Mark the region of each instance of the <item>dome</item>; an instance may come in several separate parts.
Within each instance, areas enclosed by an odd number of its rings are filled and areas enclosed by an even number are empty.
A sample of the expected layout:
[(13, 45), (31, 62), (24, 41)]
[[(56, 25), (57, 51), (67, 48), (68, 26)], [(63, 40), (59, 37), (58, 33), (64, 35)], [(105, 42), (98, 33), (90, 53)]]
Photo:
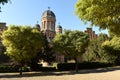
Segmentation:
[(40, 29), (40, 25), (38, 24), (37, 24), (33, 27)]
[(56, 27), (62, 29), (62, 27), (63, 26), (59, 25)]
[(55, 14), (49, 9), (45, 11), (44, 11), (42, 15), (42, 18), (47, 17), (56, 18)]

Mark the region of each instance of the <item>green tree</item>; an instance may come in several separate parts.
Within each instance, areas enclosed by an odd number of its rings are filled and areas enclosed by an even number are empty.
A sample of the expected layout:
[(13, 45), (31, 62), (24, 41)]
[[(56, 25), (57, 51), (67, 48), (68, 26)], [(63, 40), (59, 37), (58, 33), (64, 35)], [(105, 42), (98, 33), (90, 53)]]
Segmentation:
[(120, 64), (120, 37), (116, 36), (115, 36), (110, 40), (108, 40), (103, 43), (102, 46), (108, 53), (116, 57), (116, 64)]
[(76, 66), (76, 72), (78, 72), (78, 68), (77, 65), (78, 63), (77, 58), (83, 54), (86, 50), (87, 45), (88, 47), (89, 38), (88, 40), (88, 35), (80, 31), (73, 31), (67, 30), (62, 34), (57, 34), (54, 39), (54, 46), (56, 49), (58, 51), (62, 53), (66, 56), (75, 60)]
[[(30, 64), (31, 70), (34, 70), (35, 71), (39, 69), (39, 64), (37, 63), (41, 60), (42, 60), (49, 63), (50, 64), (53, 60), (54, 62), (55, 58), (54, 53), (55, 53), (52, 46), (50, 46), (50, 44), (47, 39), (47, 37), (43, 34), (42, 33), (43, 42), (43, 46), (42, 47), (39, 51), (38, 53), (37, 51), (37, 56), (33, 58), (32, 59)], [(39, 29), (38, 28), (38, 30), (39, 30)]]
[(85, 55), (84, 53), (84, 60), (90, 62), (95, 62), (93, 61), (99, 62), (112, 63), (114, 63), (116, 57), (110, 54), (103, 49), (101, 45), (103, 45), (101, 44), (107, 40), (109, 40), (109, 38), (107, 34), (101, 34), (103, 33), (99, 34), (98, 38), (90, 41), (89, 48), (88, 46), (88, 51), (87, 51)]
[(22, 65), (27, 62), (29, 62), (32, 58), (36, 56), (36, 53), (40, 50), (42, 46), (42, 41), (43, 43), (42, 39), (41, 32), (36, 29), (32, 28), (29, 26), (19, 26), (11, 25), (13, 26), (9, 26), (7, 30), (3, 32), (2, 37), (3, 40), (2, 41), (3, 44), (6, 48), (6, 54), (11, 58), (19, 63), (21, 63), (21, 65)]
[(92, 26), (93, 25), (97, 26), (101, 29), (106, 29), (106, 28), (110, 30), (110, 32), (115, 33), (113, 34), (119, 35), (120, 31), (120, 25), (119, 27), (120, 23), (120, 8), (119, 10), (120, 5), (120, 1), (118, 0), (78, 0), (78, 2), (76, 4), (76, 8), (75, 12), (77, 16), (78, 15), (79, 18), (84, 22), (90, 22)]
[(45, 61), (46, 62), (50, 63), (55, 60), (55, 55), (54, 57), (55, 52), (53, 48), (53, 44), (50, 44), (48, 41), (46, 36), (44, 34), (43, 36), (44, 40), (42, 50), (41, 49), (42, 52), (41, 59)]
[(9, 62), (10, 58), (9, 60), (9, 57), (5, 54), (4, 53), (6, 50), (4, 46), (3, 46), (1, 42), (0, 43), (0, 64), (3, 63)]

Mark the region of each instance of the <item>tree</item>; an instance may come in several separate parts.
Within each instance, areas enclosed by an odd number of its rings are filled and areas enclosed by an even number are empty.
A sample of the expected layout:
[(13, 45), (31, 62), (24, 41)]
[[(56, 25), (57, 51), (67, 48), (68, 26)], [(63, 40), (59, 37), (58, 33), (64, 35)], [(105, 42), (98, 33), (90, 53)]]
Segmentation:
[(0, 0), (0, 4), (3, 4), (4, 6), (4, 4), (9, 2), (11, 0)]
[(110, 63), (114, 63), (116, 57), (110, 54), (103, 49), (101, 45), (103, 45), (101, 44), (107, 40), (109, 40), (109, 38), (107, 34), (101, 34), (103, 33), (99, 34), (98, 38), (90, 41), (90, 43), (88, 47), (88, 51), (87, 51), (85, 55), (84, 53), (84, 60), (90, 62), (95, 62), (93, 61), (97, 62), (101, 62)]
[(116, 56), (116, 64), (120, 64), (120, 37), (116, 36), (115, 36), (110, 40), (108, 40), (103, 43), (102, 46), (108, 53), (114, 56)]
[(43, 36), (44, 40), (42, 50), (41, 49), (42, 52), (41, 59), (45, 61), (46, 62), (50, 63), (55, 60), (55, 58), (54, 53), (55, 53), (53, 49), (53, 45), (52, 47), (53, 44), (50, 44), (48, 41), (46, 36), (44, 34)]
[(54, 53), (55, 53), (53, 49), (53, 47), (51, 47), (49, 41), (48, 43), (47, 37), (43, 34), (42, 33), (43, 43), (43, 47), (38, 51), (40, 52), (38, 52), (36, 57), (32, 58), (32, 61), (30, 65), (32, 70), (38, 70), (39, 69), (39, 65), (38, 63), (37, 65), (38, 61), (42, 60), (49, 63), (50, 64), (53, 60), (54, 62), (55, 58)]
[(42, 41), (43, 43), (42, 39), (41, 32), (36, 29), (32, 28), (29, 26), (19, 26), (11, 25), (13, 26), (9, 26), (7, 30), (3, 32), (2, 37), (3, 40), (2, 41), (3, 44), (6, 48), (6, 54), (11, 58), (19, 63), (21, 63), (21, 65), (24, 65), (24, 63), (28, 62), (33, 58), (35, 57), (37, 52), (41, 49), (42, 45)]
[(106, 29), (106, 28), (110, 30), (110, 32), (115, 33), (113, 34), (119, 35), (120, 31), (120, 25), (119, 27), (120, 23), (120, 8), (119, 10), (120, 5), (120, 1), (118, 0), (78, 0), (78, 2), (76, 4), (76, 8), (75, 12), (77, 16), (78, 15), (79, 18), (84, 22), (90, 22), (92, 26), (93, 25), (97, 26), (101, 29)]
[(5, 54), (4, 53), (6, 50), (4, 46), (3, 46), (1, 42), (0, 43), (0, 65), (2, 63), (9, 62), (10, 58), (9, 60), (9, 57)]
[[(4, 5), (4, 4), (9, 2), (11, 0), (0, 0), (0, 4)], [(1, 8), (0, 6), (0, 10), (1, 12)]]
[(78, 64), (77, 58), (83, 54), (86, 50), (87, 44), (88, 46), (89, 38), (88, 40), (88, 35), (80, 31), (73, 31), (67, 30), (62, 34), (57, 34), (54, 39), (54, 45), (57, 51), (61, 52), (62, 53), (66, 56), (71, 58), (75, 60), (76, 66), (76, 72), (78, 72), (77, 62)]

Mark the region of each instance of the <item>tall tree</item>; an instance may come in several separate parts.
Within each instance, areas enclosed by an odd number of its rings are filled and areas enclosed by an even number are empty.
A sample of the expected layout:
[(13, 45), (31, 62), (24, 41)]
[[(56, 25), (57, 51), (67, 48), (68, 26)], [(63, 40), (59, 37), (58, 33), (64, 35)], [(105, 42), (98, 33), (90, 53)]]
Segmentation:
[(54, 45), (56, 49), (57, 50), (62, 53), (66, 56), (67, 56), (75, 60), (76, 64), (76, 72), (78, 72), (77, 62), (78, 64), (77, 58), (83, 54), (86, 50), (86, 48), (88, 44), (89, 40), (87, 34), (84, 33), (80, 31), (73, 31), (67, 30), (62, 34), (57, 34), (54, 39)]
[(42, 41), (43, 43), (42, 39), (41, 32), (36, 29), (34, 29), (29, 26), (19, 26), (11, 25), (13, 26), (9, 26), (7, 30), (3, 32), (2, 37), (3, 40), (2, 41), (3, 44), (6, 48), (6, 54), (12, 58), (14, 60), (22, 64), (29, 61), (34, 57), (35, 57), (37, 52), (41, 49), (42, 45)]
[(106, 29), (106, 28), (110, 30), (110, 32), (111, 32), (117, 35), (120, 35), (120, 25), (119, 27), (120, 23), (120, 8), (119, 10), (120, 5), (120, 1), (118, 0), (78, 0), (78, 2), (76, 4), (76, 8), (75, 12), (82, 21), (86, 22), (90, 22), (92, 26), (93, 25), (97, 26), (101, 29)]
[(41, 49), (42, 52), (41, 59), (45, 61), (46, 62), (50, 63), (55, 60), (55, 56), (54, 55), (55, 51), (53, 49), (53, 44), (50, 44), (47, 39), (46, 35), (43, 35), (44, 40), (42, 50)]

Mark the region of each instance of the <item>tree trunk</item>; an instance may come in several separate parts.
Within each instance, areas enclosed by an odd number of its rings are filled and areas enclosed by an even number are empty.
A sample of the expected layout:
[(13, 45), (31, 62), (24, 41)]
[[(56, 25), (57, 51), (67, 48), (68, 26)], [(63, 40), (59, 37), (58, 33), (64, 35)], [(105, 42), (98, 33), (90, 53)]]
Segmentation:
[(76, 57), (75, 59), (75, 69), (77, 73), (78, 71), (78, 62)]
[(20, 67), (20, 76), (22, 76), (22, 64)]
[(20, 76), (22, 76), (22, 71), (23, 61), (21, 61), (20, 64)]

